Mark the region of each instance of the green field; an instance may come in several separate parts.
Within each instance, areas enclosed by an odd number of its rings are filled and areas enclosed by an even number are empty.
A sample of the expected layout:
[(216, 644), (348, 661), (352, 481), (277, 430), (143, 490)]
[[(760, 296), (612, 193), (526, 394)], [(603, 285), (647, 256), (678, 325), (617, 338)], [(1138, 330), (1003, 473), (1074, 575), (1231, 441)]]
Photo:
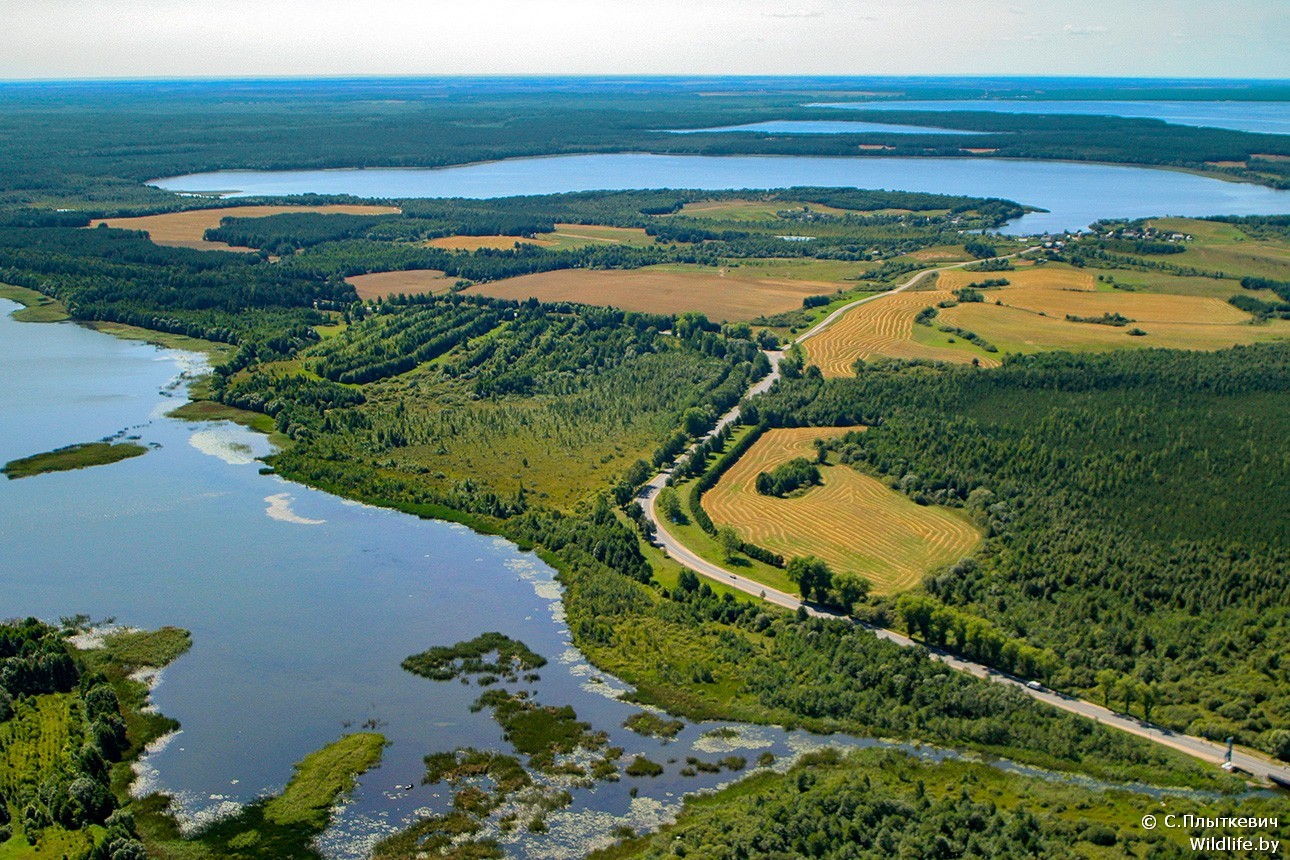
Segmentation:
[(34, 290), (0, 283), (0, 298), (9, 299), (25, 306), (12, 314), (14, 319), (24, 322), (54, 322), (69, 319), (66, 309), (60, 302)]

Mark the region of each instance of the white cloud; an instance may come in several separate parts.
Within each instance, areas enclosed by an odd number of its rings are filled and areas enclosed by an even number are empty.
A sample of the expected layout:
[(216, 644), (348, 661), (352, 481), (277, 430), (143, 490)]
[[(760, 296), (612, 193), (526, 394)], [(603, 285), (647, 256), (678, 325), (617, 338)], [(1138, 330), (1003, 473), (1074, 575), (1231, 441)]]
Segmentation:
[(1064, 25), (1063, 30), (1064, 33), (1071, 36), (1085, 36), (1101, 34), (1108, 32), (1108, 28), (1100, 25), (1077, 25), (1068, 23)]

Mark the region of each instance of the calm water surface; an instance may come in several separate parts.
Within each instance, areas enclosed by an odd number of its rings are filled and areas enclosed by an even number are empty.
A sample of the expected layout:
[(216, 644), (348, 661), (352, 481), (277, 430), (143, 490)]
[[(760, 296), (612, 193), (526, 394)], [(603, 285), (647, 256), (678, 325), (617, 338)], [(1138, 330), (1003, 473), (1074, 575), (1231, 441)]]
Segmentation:
[[(367, 774), (324, 843), (335, 857), (361, 857), (372, 839), (447, 798), (444, 788), (420, 786), (424, 754), (466, 745), (506, 749), (489, 714), (468, 712), (480, 688), (417, 678), (398, 668), (406, 655), (497, 629), (522, 640), (551, 661), (534, 687), (541, 703), (570, 705), (629, 752), (684, 757), (710, 726), (690, 726), (667, 750), (620, 727), (638, 709), (611, 698), (625, 686), (592, 670), (571, 644), (550, 568), (512, 545), (456, 526), (358, 505), (262, 474), (252, 456), (267, 453), (265, 438), (226, 423), (188, 423), (163, 417), (183, 400), (174, 381), (178, 372), (202, 368), (195, 356), (110, 337), (70, 324), (23, 324), (10, 319), (13, 303), (0, 301), (0, 462), (64, 445), (125, 433), (154, 449), (124, 463), (0, 483), (0, 617), (33, 615), (52, 620), (79, 612), (140, 627), (179, 625), (193, 632), (193, 649), (164, 671), (153, 700), (184, 729), (146, 759), (142, 786), (175, 794), (185, 818), (197, 822), (283, 785), (300, 757), (371, 720), (392, 742), (379, 769)], [(572, 810), (552, 817), (552, 832), (511, 846), (519, 856), (578, 856), (615, 826), (656, 827), (687, 792), (731, 777), (680, 778), (672, 764), (664, 777), (640, 783), (640, 798), (627, 796), (634, 779), (576, 792)], [(806, 739), (779, 731), (750, 729), (726, 747), (789, 753)]]
[(606, 189), (665, 188), (724, 189), (817, 186), (904, 190), (1005, 198), (1050, 211), (1029, 214), (1009, 224), (1006, 232), (1023, 235), (1083, 228), (1099, 218), (1290, 213), (1290, 193), (1252, 184), (1226, 182), (1173, 171), (1092, 164), (972, 158), (929, 158), (766, 156), (673, 156), (642, 154), (605, 154), (516, 159), (437, 169), (389, 169), (215, 172), (162, 179), (151, 184), (174, 191), (227, 193), (232, 197), (258, 195), (341, 194), (380, 198), (450, 197), (484, 198)]
[(1077, 101), (1063, 100), (1040, 101), (1003, 100), (924, 100), (896, 102), (852, 102), (820, 104), (815, 106), (855, 110), (962, 111), (1026, 114), (1063, 114), (1112, 116), (1159, 119), (1172, 124), (1221, 128), (1262, 133), (1290, 134), (1290, 102), (1209, 101)]

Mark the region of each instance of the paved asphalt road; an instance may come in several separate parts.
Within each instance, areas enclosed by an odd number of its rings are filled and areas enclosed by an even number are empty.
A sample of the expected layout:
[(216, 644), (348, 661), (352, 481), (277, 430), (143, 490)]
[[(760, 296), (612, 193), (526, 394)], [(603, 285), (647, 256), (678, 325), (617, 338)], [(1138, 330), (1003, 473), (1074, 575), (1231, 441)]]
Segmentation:
[[(895, 631), (869, 627), (876, 636), (906, 647), (923, 648), (933, 657), (958, 670), (999, 683), (1010, 684), (1036, 699), (1058, 708), (1081, 715), (1216, 764), (1222, 764), (1226, 753), (1226, 745), (1179, 733), (1110, 710), (1099, 705), (1045, 689), (1032, 689), (1023, 681), (987, 667), (921, 644)], [(793, 611), (804, 605), (811, 615), (841, 617), (836, 614), (802, 602), (799, 598), (729, 571), (698, 556), (673, 536), (655, 510), (658, 494), (670, 476), (670, 469), (659, 473), (638, 493), (638, 499), (656, 529), (656, 540), (671, 557), (701, 575)], [(1233, 752), (1233, 765), (1264, 781), (1272, 774), (1290, 782), (1290, 766), (1282, 765), (1256, 751), (1239, 748)], [(814, 335), (857, 306), (912, 287), (931, 272), (953, 269), (965, 263), (922, 272), (893, 290), (858, 300), (840, 308), (796, 339), (798, 343)], [(779, 377), (778, 364), (783, 352), (767, 352), (773, 371), (751, 388), (745, 397), (760, 395), (767, 391)], [(710, 436), (737, 419), (739, 410), (735, 407), (720, 419)]]

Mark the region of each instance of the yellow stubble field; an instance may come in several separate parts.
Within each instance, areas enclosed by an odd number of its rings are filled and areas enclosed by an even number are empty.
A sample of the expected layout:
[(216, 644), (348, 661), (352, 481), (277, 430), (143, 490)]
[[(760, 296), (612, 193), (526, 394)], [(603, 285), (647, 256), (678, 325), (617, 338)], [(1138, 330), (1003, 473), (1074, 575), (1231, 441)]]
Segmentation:
[(790, 499), (765, 496), (755, 492), (755, 476), (795, 457), (815, 458), (814, 441), (862, 428), (792, 428), (768, 430), (704, 497), (702, 504), (717, 526), (732, 526), (742, 538), (790, 558), (812, 554), (826, 561), (834, 571), (858, 573), (871, 581), (877, 594), (889, 594), (913, 587), (930, 570), (956, 561), (970, 553), (982, 539), (978, 531), (961, 513), (946, 508), (918, 505), (879, 480), (844, 466), (821, 466), (822, 484)]

